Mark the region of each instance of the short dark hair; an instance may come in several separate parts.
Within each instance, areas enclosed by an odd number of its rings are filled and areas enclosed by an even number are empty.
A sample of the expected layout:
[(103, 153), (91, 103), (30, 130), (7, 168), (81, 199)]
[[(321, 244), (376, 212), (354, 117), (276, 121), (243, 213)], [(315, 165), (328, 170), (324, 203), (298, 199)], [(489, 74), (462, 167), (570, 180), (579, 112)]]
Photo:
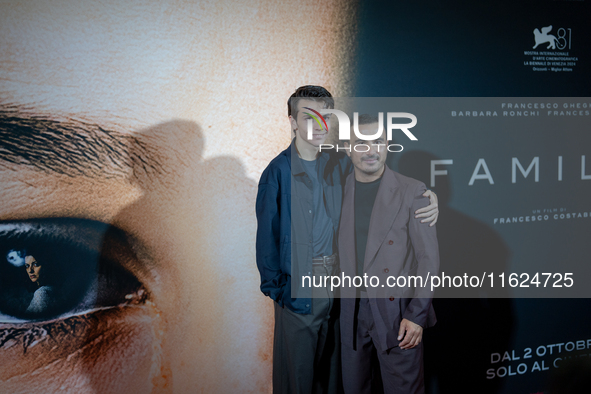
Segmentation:
[(379, 119), (378, 115), (368, 114), (362, 114), (358, 116), (358, 125), (362, 125), (375, 123), (379, 123)]
[(297, 118), (298, 108), (298, 103), (301, 99), (305, 99), (320, 102), (324, 102), (327, 108), (334, 108), (334, 101), (330, 92), (326, 89), (324, 87), (312, 85), (307, 85), (297, 88), (296, 90), (290, 97), (287, 102), (288, 110), (288, 116), (293, 116), (293, 118)]
[[(370, 124), (377, 123), (381, 122), (378, 115), (370, 114), (364, 113), (366, 114), (362, 114), (358, 115), (358, 125), (365, 125)], [(385, 140), (387, 136), (385, 130), (384, 129), (382, 136), (383, 136)], [(350, 140), (346, 141), (342, 141), (350, 143)], [(351, 127), (352, 129), (353, 125), (351, 122)]]

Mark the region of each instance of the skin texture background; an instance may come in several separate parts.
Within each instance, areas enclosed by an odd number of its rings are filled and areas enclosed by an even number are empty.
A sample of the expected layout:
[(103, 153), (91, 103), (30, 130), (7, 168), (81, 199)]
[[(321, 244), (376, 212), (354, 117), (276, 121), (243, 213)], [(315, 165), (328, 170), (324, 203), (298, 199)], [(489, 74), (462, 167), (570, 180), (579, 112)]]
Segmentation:
[[(76, 173), (63, 168), (46, 168), (39, 162), (15, 153), (14, 145), (2, 148), (17, 157), (12, 161), (0, 160), (0, 220), (9, 226), (14, 220), (75, 218), (112, 224), (124, 236), (104, 238), (98, 252), (121, 265), (141, 283), (144, 293), (133, 293), (125, 305), (96, 305), (102, 309), (49, 321), (0, 323), (0, 392), (209, 392), (269, 392), (271, 375), (272, 303), (259, 292), (259, 278), (254, 259), (254, 202), (258, 177), (270, 160), (289, 144), (290, 136), (285, 102), (300, 84), (324, 85), (336, 96), (351, 92), (350, 73), (354, 56), (355, 6), (346, 2), (262, 2), (244, 1), (156, 2), (59, 2), (1, 1), (0, 24), (0, 103), (5, 114), (68, 125), (56, 143), (69, 149), (56, 155), (66, 163), (77, 161), (71, 151), (86, 153), (97, 166), (80, 160)], [(110, 141), (93, 155), (89, 146), (78, 144), (79, 139)], [(18, 131), (3, 123), (3, 137)], [(49, 151), (57, 149), (51, 144), (42, 144)], [(48, 137), (44, 128), (36, 133)], [(110, 148), (119, 152), (114, 160)], [(27, 147), (38, 149), (33, 141)]]

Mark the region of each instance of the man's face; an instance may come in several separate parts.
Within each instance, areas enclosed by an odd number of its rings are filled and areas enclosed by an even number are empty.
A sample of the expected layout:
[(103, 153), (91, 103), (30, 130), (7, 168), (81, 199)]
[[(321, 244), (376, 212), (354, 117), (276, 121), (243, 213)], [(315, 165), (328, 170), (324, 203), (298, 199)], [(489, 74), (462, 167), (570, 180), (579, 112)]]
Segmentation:
[[(0, 16), (0, 176), (0, 255), (14, 248), (59, 249), (54, 256), (89, 255), (96, 258), (79, 262), (98, 265), (95, 278), (71, 283), (97, 283), (79, 290), (94, 303), (83, 310), (63, 309), (64, 314), (51, 319), (26, 321), (9, 315), (0, 296), (0, 337), (13, 339), (1, 343), (0, 392), (232, 392), (238, 387), (248, 392), (267, 392), (270, 385), (273, 319), (272, 302), (260, 293), (254, 250), (256, 181), (270, 160), (289, 144), (290, 134), (277, 125), (284, 123), (284, 101), (303, 80), (340, 88), (339, 62), (346, 54), (329, 53), (325, 48), (343, 47), (345, 33), (327, 35), (326, 31), (348, 32), (336, 12), (343, 5), (335, 0), (318, 10), (314, 1), (305, 0), (269, 7), (265, 1), (181, 1), (171, 5), (153, 0), (134, 8), (122, 1), (67, 1), (52, 3), (17, 0), (3, 4)], [(297, 26), (298, 41), (314, 43), (320, 36), (327, 46), (293, 46), (294, 37), (274, 34), (288, 24)], [(292, 58), (314, 58), (305, 65)], [(22, 267), (14, 270), (23, 280)], [(257, 100), (256, 108), (244, 104)]]
[[(326, 125), (324, 123), (320, 117), (308, 108), (310, 108), (318, 112), (323, 109), (327, 108), (325, 102), (303, 99), (298, 102), (298, 106), (297, 119), (290, 115), (290, 120), (292, 128), (296, 133), (296, 137), (301, 141), (311, 145), (317, 147), (324, 143), (330, 130), (325, 127), (330, 127), (329, 115), (325, 115)], [(312, 124), (313, 135), (313, 139), (308, 139), (308, 123), (310, 120)], [(312, 115), (313, 115), (320, 121), (318, 122), (314, 119)]]
[[(351, 152), (346, 151), (352, 162), (355, 168), (356, 179), (360, 181), (370, 181), (382, 175), (387, 156), (387, 142), (384, 137), (380, 137), (374, 140), (368, 141), (359, 139), (351, 129), (351, 142), (344, 145), (351, 146)], [(378, 129), (378, 122), (374, 123), (359, 125), (359, 130), (361, 134), (368, 135), (374, 135)]]

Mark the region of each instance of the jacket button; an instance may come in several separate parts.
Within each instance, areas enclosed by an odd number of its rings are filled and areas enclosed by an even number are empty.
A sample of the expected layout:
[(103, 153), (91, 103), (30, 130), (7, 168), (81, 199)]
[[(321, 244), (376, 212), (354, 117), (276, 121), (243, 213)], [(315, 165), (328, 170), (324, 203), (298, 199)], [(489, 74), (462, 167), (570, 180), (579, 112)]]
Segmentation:
[(392, 245), (394, 243), (393, 240), (391, 240), (387, 243), (390, 245)]
[(386, 273), (390, 272), (389, 271), (388, 267), (387, 269), (386, 267), (383, 271)]
[(310, 307), (310, 305), (308, 304), (306, 304), (306, 307)]
[(389, 299), (390, 301), (394, 301), (395, 298), (394, 297), (390, 297)]

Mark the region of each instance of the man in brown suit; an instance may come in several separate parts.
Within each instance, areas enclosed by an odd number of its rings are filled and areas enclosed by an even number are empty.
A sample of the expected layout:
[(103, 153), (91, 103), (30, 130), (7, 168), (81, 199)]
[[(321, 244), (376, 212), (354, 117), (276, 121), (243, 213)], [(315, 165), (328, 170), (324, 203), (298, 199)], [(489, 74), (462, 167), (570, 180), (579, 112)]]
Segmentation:
[[(415, 210), (428, 202), (422, 195), (427, 190), (423, 183), (392, 171), (385, 165), (388, 142), (384, 136), (371, 141), (363, 141), (352, 132), (351, 141), (344, 144), (355, 168), (347, 179), (344, 193), (338, 243), (342, 277), (367, 276), (362, 286), (346, 285), (341, 289), (341, 320), (343, 379), (346, 393), (370, 393), (378, 389), (380, 372), (385, 393), (424, 393), (422, 333), (424, 328), (435, 324), (435, 315), (431, 304), (432, 294), (427, 279), (429, 275), (437, 275), (439, 267), (439, 254), (435, 227), (421, 225), (419, 221), (413, 219)], [(378, 128), (378, 118), (362, 115), (359, 119), (359, 132), (373, 136)], [(372, 371), (376, 357), (380, 368)]]

